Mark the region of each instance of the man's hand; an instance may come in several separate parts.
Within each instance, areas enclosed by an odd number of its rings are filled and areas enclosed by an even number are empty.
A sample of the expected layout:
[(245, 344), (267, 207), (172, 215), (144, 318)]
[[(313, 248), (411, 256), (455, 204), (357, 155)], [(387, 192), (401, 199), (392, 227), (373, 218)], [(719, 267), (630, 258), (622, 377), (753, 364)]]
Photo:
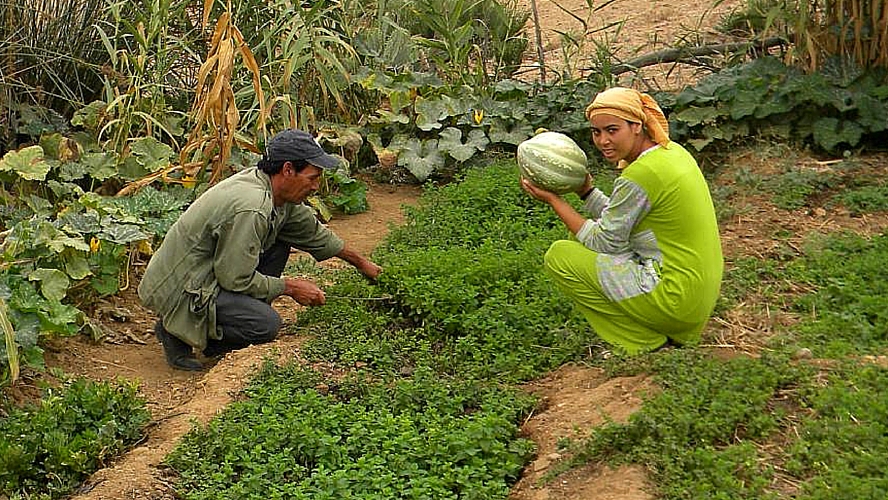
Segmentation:
[(364, 259), (364, 262), (356, 268), (366, 277), (372, 282), (375, 282), (380, 274), (382, 273), (382, 267), (373, 262), (368, 259)]
[(361, 254), (353, 250), (348, 245), (347, 244), (337, 256), (354, 266), (359, 272), (372, 282), (375, 282), (382, 271), (382, 268)]
[(285, 287), (284, 294), (290, 296), (297, 302), (306, 306), (313, 306), (324, 305), (326, 301), (325, 294), (315, 283), (309, 280), (286, 277), (284, 279)]

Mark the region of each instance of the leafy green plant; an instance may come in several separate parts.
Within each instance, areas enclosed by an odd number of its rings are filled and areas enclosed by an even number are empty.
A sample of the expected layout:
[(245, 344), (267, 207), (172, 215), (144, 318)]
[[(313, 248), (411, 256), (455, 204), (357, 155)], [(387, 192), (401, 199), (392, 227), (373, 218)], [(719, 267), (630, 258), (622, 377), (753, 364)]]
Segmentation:
[(84, 379), (75, 379), (58, 388), (49, 388), (39, 403), (20, 408), (12, 407), (4, 409), (4, 418), (0, 419), (0, 494), (14, 498), (62, 498), (70, 495), (83, 480), (141, 437), (144, 427), (151, 418), (142, 401), (137, 395), (135, 386), (128, 383), (95, 382)]
[(729, 360), (717, 360), (702, 353), (681, 350), (650, 358), (634, 366), (655, 370), (662, 391), (649, 396), (641, 410), (631, 415), (627, 424), (610, 424), (594, 430), (591, 438), (573, 449), (575, 461), (601, 460), (647, 464), (656, 477), (659, 495), (666, 499), (699, 498), (706, 497), (732, 499), (770, 498), (769, 488), (775, 471), (760, 455), (762, 449), (755, 444), (765, 442), (787, 424), (784, 420), (793, 404), (791, 397), (797, 387), (810, 377), (812, 371), (809, 367), (792, 365), (780, 356), (766, 356), (760, 359), (741, 357)]
[[(99, 189), (119, 175), (113, 155), (85, 152), (80, 143), (56, 134), (44, 138), (41, 144), (10, 152), (0, 158), (0, 180), (16, 197), (10, 196), (9, 216), (0, 240), (0, 297), (6, 304), (8, 321), (13, 333), (4, 332), (6, 341), (3, 351), (2, 378), (16, 378), (18, 354), (27, 366), (42, 365), (42, 351), (38, 345), (40, 335), (69, 336), (86, 330), (94, 337), (101, 337), (101, 331), (84, 313), (92, 308), (97, 297), (116, 293), (129, 277), (128, 263), (130, 254), (150, 243), (148, 234), (163, 236), (194, 193), (183, 189), (161, 193), (150, 188), (131, 198), (108, 198), (83, 188)], [(150, 169), (154, 163), (169, 161), (142, 142), (133, 143), (132, 162), (143, 162)], [(164, 146), (153, 139), (143, 138), (156, 146)]]
[(664, 98), (661, 104), (671, 109), (670, 119), (674, 138), (687, 141), (700, 151), (715, 141), (729, 142), (754, 133), (789, 140), (812, 142), (821, 149), (832, 152), (861, 144), (866, 137), (877, 137), (888, 128), (888, 93), (884, 73), (876, 71), (867, 72), (835, 62), (816, 73), (806, 74), (771, 57), (764, 57), (743, 65), (727, 69), (704, 78), (696, 85), (683, 90), (673, 98)]
[[(504, 497), (508, 492), (508, 482), (516, 480), (524, 461), (532, 450), (532, 443), (517, 437), (516, 419), (529, 410), (533, 401), (514, 392), (455, 380), (443, 385), (440, 378), (428, 371), (419, 371), (412, 377), (381, 383), (354, 378), (334, 383), (320, 383), (320, 378), (295, 365), (279, 368), (267, 368), (246, 392), (247, 399), (230, 405), (219, 419), (188, 434), (166, 462), (182, 476), (179, 489), (188, 499), (260, 494), (305, 498), (315, 495), (358, 498), (412, 496), (486, 498)], [(238, 432), (248, 420), (253, 432)]]
[(876, 499), (888, 488), (888, 484), (880, 471), (885, 462), (884, 452), (886, 443), (884, 427), (888, 413), (888, 402), (882, 389), (888, 380), (888, 372), (882, 367), (853, 361), (837, 367), (829, 373), (823, 383), (806, 384), (801, 395), (810, 412), (798, 424), (799, 438), (785, 450), (787, 471), (796, 477), (809, 478), (801, 487), (797, 498), (810, 499), (845, 498), (861, 498)]
[(888, 210), (888, 186), (882, 185), (867, 185), (856, 188), (845, 190), (835, 196), (834, 200), (848, 209), (852, 215), (857, 215)]
[(886, 340), (888, 318), (882, 305), (886, 294), (883, 259), (884, 253), (888, 247), (888, 237), (881, 234), (868, 239), (853, 235), (846, 235), (812, 240), (807, 247), (804, 259), (794, 263), (788, 270), (794, 280), (812, 285), (816, 290), (799, 298), (794, 309), (807, 319), (794, 329), (792, 337), (794, 342), (810, 349), (820, 355), (838, 356), (865, 353), (879, 353)]
[(786, 210), (793, 210), (808, 205), (810, 198), (826, 193), (837, 184), (838, 177), (827, 173), (801, 169), (794, 169), (777, 176), (767, 179), (764, 183), (764, 189), (774, 195), (774, 203), (779, 207)]

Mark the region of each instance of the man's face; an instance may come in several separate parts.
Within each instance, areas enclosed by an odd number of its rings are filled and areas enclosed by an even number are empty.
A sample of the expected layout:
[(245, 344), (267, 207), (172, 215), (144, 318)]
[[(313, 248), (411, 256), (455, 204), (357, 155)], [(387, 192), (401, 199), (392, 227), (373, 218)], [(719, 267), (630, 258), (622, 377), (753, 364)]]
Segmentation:
[(285, 202), (296, 203), (301, 203), (309, 196), (319, 189), (319, 183), (323, 172), (321, 168), (308, 164), (301, 170), (297, 172), (293, 164), (287, 161), (282, 168), (283, 181), (281, 184), (281, 197)]

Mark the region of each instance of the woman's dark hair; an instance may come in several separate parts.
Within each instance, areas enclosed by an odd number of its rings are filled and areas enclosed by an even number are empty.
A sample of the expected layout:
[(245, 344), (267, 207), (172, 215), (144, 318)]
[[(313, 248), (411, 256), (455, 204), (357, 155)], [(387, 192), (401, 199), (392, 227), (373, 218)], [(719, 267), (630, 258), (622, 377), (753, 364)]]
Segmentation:
[[(257, 166), (260, 170), (269, 175), (274, 175), (280, 172), (286, 162), (287, 161), (271, 162), (264, 157), (258, 161)], [(306, 162), (299, 162), (294, 161), (290, 162), (294, 165), (294, 171), (298, 173), (305, 168), (308, 163)]]

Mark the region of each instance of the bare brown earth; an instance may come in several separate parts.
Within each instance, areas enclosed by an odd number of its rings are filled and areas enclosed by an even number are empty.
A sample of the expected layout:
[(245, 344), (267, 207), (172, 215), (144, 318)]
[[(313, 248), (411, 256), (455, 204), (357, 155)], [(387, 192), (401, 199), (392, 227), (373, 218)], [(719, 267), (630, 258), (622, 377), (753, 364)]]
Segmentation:
[[(562, 74), (572, 78), (590, 76), (597, 46), (604, 46), (613, 51), (618, 61), (624, 62), (638, 56), (671, 47), (726, 42), (728, 38), (714, 29), (726, 15), (746, 5), (746, 0), (701, 1), (683, 0), (616, 0), (610, 3), (606, 0), (536, 0), (547, 81), (556, 81)], [(643, 89), (677, 90), (694, 81), (700, 75), (693, 67), (669, 64), (646, 67), (636, 74), (621, 76), (619, 84), (637, 86)], [(530, 44), (525, 60), (528, 65), (539, 64), (533, 14), (526, 29)], [(532, 13), (532, 0), (518, 0), (519, 4)], [(530, 76), (539, 77), (538, 71), (529, 71)], [(567, 34), (576, 42), (571, 42), (562, 34)]]
[[(107, 336), (99, 343), (82, 337), (58, 340), (47, 346), (47, 367), (98, 379), (123, 378), (137, 382), (153, 416), (146, 438), (128, 453), (95, 474), (74, 497), (78, 500), (131, 499), (167, 500), (175, 497), (160, 462), (194, 423), (205, 423), (231, 402), (264, 359), (298, 358), (303, 338), (286, 334), (273, 343), (232, 352), (206, 372), (194, 374), (171, 370), (164, 361), (161, 349), (151, 332), (154, 318), (139, 305), (132, 282), (127, 290), (100, 309), (97, 319), (105, 326)], [(656, 388), (647, 377), (609, 378), (598, 369), (570, 364), (525, 387), (541, 397), (544, 405), (523, 424), (522, 432), (537, 443), (539, 451), (510, 496), (516, 500), (649, 500), (657, 496), (644, 468), (637, 466), (612, 469), (597, 463), (566, 473), (546, 483), (539, 482), (562, 457), (556, 445), (561, 438), (580, 438), (605, 421), (624, 422)], [(590, 20), (590, 28), (616, 21), (626, 21), (617, 39), (625, 57), (656, 49), (687, 35), (697, 27), (704, 36), (715, 36), (709, 28), (719, 21), (715, 14), (706, 15), (709, 3), (684, 0), (620, 0), (591, 15), (584, 0), (565, 0), (557, 3), (580, 18)], [(810, 231), (830, 231), (845, 227), (868, 234), (888, 228), (888, 217), (851, 218), (847, 213), (822, 211), (790, 213), (776, 209), (763, 198), (743, 200), (749, 207), (722, 227), (727, 261), (738, 255), (769, 255), (782, 250), (773, 236), (778, 229), (796, 235), (783, 244), (795, 245)], [(370, 184), (368, 195), (370, 210), (364, 214), (334, 217), (329, 226), (357, 249), (368, 254), (384, 238), (390, 225), (403, 222), (402, 204), (414, 204), (420, 192), (417, 187)], [(793, 320), (761, 313), (761, 304), (747, 303), (713, 321), (706, 333), (709, 348), (722, 350), (727, 356), (756, 349), (777, 324)], [(580, 30), (580, 24), (549, 0), (538, 0), (548, 65), (568, 64), (560, 57), (557, 30)], [(669, 88), (681, 87), (689, 73), (654, 69), (646, 82)], [(299, 314), (300, 306), (285, 298), (274, 303), (288, 322)], [(748, 163), (754, 172), (773, 168), (753, 154), (731, 160)], [(717, 10), (720, 14), (740, 4), (742, 0), (727, 0)], [(798, 160), (813, 169), (822, 167), (815, 160)], [(875, 167), (888, 171), (888, 161), (878, 158)], [(578, 60), (573, 66), (580, 68), (585, 64)], [(334, 259), (328, 265), (343, 265)], [(531, 0), (521, 0), (528, 8)]]

